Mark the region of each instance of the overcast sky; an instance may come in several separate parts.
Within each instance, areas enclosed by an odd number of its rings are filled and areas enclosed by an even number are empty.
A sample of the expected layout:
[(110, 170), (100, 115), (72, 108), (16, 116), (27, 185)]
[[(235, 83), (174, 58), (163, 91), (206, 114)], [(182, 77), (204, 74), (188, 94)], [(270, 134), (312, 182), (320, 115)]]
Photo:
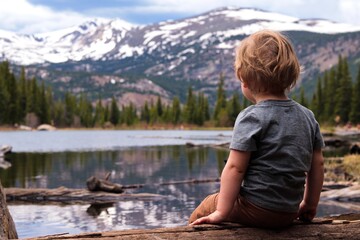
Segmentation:
[(175, 20), (203, 13), (216, 8), (228, 6), (241, 7), (250, 7), (284, 14), (300, 18), (321, 18), (356, 25), (360, 25), (360, 0), (219, 0), (107, 0), (10, 0), (1, 2), (0, 13), (0, 29), (22, 33), (40, 33), (59, 29), (80, 24), (87, 20), (98, 17), (107, 18), (118, 18), (134, 24), (145, 24), (154, 23), (170, 19)]

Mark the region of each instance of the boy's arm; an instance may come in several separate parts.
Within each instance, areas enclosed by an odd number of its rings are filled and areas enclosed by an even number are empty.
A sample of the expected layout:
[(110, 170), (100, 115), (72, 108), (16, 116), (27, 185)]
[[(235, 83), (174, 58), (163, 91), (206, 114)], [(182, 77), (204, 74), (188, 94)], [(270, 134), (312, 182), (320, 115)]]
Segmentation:
[(251, 152), (247, 152), (234, 150), (231, 150), (229, 156), (228, 160), (225, 166), (221, 176), (221, 180), (220, 191), (218, 198), (217, 207), (216, 211), (209, 215), (205, 217), (198, 219), (191, 224), (192, 225), (202, 224), (207, 223), (219, 223), (223, 221), (228, 217), (232, 210), (234, 205), (235, 201), (239, 194), (241, 185), (249, 162)]
[(311, 221), (315, 217), (316, 213), (317, 206), (319, 201), (322, 188), (323, 184), (324, 174), (324, 162), (321, 148), (313, 151), (313, 157), (310, 171), (308, 172), (305, 187), (304, 198), (300, 205), (298, 215), (299, 219), (305, 221)]

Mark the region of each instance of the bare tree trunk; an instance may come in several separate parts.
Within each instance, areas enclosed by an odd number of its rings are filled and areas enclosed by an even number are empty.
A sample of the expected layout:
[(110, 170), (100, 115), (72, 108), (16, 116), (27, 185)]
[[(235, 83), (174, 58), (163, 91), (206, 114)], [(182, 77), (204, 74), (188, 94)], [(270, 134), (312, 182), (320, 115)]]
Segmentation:
[(17, 239), (18, 237), (14, 222), (11, 216), (6, 203), (6, 196), (0, 180), (0, 239)]

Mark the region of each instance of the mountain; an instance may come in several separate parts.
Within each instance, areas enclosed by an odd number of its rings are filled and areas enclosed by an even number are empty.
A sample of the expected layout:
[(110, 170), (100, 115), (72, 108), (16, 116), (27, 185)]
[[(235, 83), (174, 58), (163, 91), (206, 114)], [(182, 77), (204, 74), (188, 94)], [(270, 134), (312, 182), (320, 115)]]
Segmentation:
[(0, 30), (0, 60), (8, 60), (16, 66), (26, 66), (28, 76), (35, 76), (54, 86), (58, 92), (69, 90), (75, 93), (83, 92), (96, 99), (100, 93), (104, 98), (117, 97), (122, 104), (132, 101), (142, 104), (144, 100), (153, 98), (158, 95), (170, 99), (176, 95), (184, 99), (188, 87), (192, 86), (196, 91), (202, 91), (213, 99), (221, 72), (226, 76), (226, 87), (229, 91), (239, 89), (239, 85), (234, 76), (232, 68), (234, 56), (234, 49), (244, 37), (258, 30), (266, 28), (285, 32), (291, 38), (301, 63), (305, 68), (301, 80), (303, 84), (313, 85), (315, 76), (336, 64), (339, 55), (347, 56), (352, 62), (360, 58), (360, 27), (318, 19), (300, 19), (276, 13), (268, 12), (257, 9), (241, 8), (220, 8), (194, 17), (142, 26), (133, 25), (118, 19), (96, 19), (78, 26), (48, 33), (28, 35), (17, 34)]

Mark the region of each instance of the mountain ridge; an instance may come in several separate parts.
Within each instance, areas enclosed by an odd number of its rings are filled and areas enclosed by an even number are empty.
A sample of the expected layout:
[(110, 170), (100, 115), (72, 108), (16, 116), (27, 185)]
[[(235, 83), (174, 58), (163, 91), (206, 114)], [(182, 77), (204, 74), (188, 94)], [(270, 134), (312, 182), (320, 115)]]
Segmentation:
[[(121, 103), (125, 93), (134, 92), (141, 95), (163, 95), (170, 99), (173, 95), (181, 95), (180, 91), (186, 91), (185, 87), (194, 86), (195, 90), (202, 91), (210, 97), (214, 95), (220, 72), (228, 79), (225, 86), (229, 91), (239, 89), (232, 68), (235, 46), (246, 36), (258, 30), (266, 28), (285, 32), (291, 38), (301, 63), (306, 68), (300, 82), (310, 82), (316, 75), (328, 69), (336, 63), (338, 55), (348, 56), (355, 60), (359, 58), (360, 44), (358, 40), (360, 33), (360, 27), (321, 19), (301, 19), (281, 14), (250, 8), (241, 8), (225, 7), (183, 19), (165, 21), (148, 25), (132, 25), (119, 19), (100, 19), (87, 22), (78, 26), (43, 34), (23, 35), (0, 31), (0, 60), (7, 60), (17, 65), (26, 65), (28, 76), (35, 76), (58, 88), (62, 91), (69, 90), (75, 93), (85, 92), (95, 98), (100, 90), (106, 97), (115, 96)], [(153, 83), (144, 88), (140, 86), (144, 81)]]
[[(333, 34), (347, 32), (360, 31), (360, 26), (352, 26), (347, 24), (337, 23), (322, 19), (301, 19), (281, 14), (250, 8), (238, 8), (226, 7), (213, 10), (200, 15), (179, 20), (166, 21), (148, 25), (134, 25), (119, 19), (96, 19), (85, 22), (79, 26), (75, 26), (46, 33), (34, 34), (18, 34), (10, 32), (12, 36), (8, 37), (4, 36), (4, 31), (0, 32), (0, 39), (8, 39), (0, 42), (0, 59), (6, 59), (17, 64), (25, 65), (47, 63), (56, 63), (69, 61), (121, 59), (138, 54), (143, 54), (145, 51), (151, 53), (154, 47), (149, 45), (153, 39), (159, 36), (168, 41), (174, 40), (180, 36), (174, 33), (191, 27), (190, 25), (203, 25), (207, 23), (213, 24), (213, 30), (218, 30), (215, 23), (210, 23), (220, 17), (230, 20), (238, 25), (222, 31), (215, 32), (221, 40), (226, 37), (243, 34), (248, 35), (258, 30), (265, 28), (281, 31), (306, 31), (329, 34)], [(138, 35), (143, 33), (141, 43), (138, 38), (138, 44), (134, 45), (125, 40), (126, 35)], [(205, 40), (213, 34), (209, 32), (208, 35), (204, 34), (201, 39)], [(189, 32), (183, 37), (190, 36), (195, 32)], [(11, 47), (16, 48), (11, 50)], [(21, 53), (22, 56), (17, 56)]]

